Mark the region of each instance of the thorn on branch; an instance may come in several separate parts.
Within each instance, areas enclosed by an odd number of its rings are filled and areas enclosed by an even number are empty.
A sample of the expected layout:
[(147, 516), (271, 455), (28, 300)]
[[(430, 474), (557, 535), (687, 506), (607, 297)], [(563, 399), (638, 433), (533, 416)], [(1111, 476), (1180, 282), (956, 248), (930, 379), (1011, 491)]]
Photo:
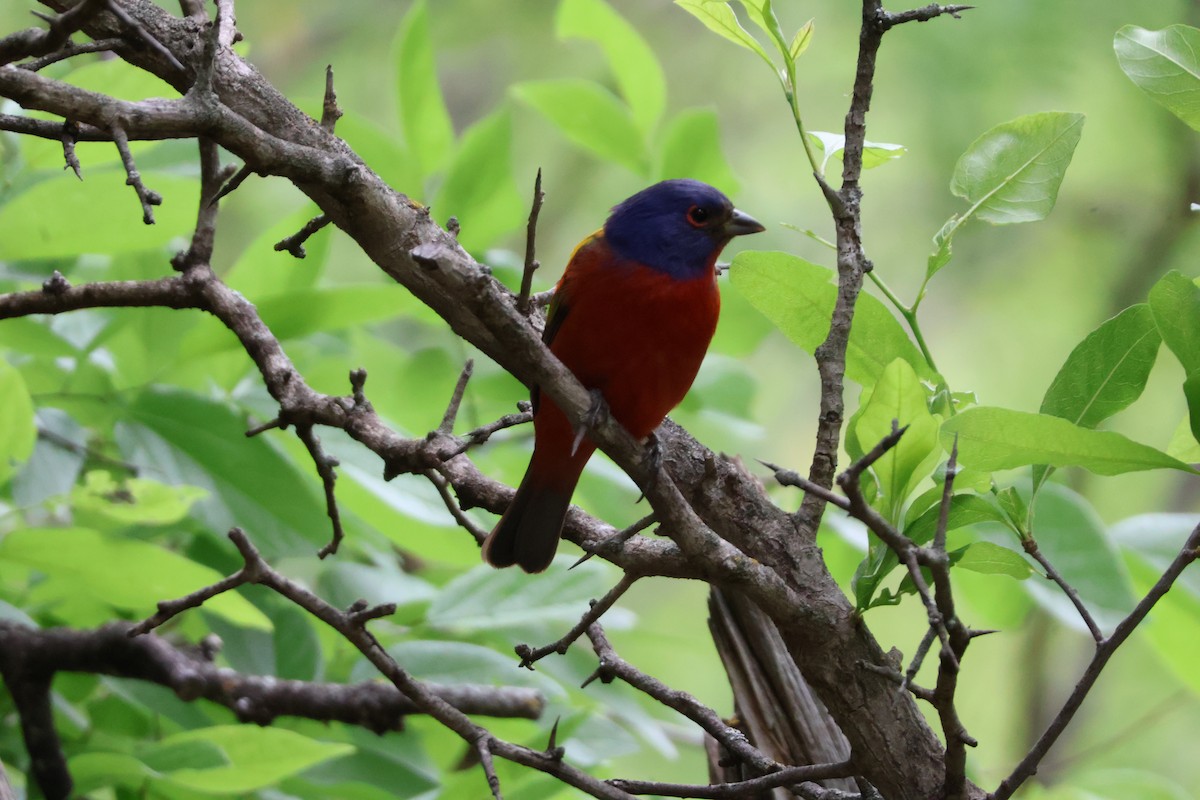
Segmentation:
[(329, 133), (334, 133), (336, 123), (344, 115), (337, 103), (337, 98), (334, 86), (334, 74), (332, 65), (327, 65), (326, 69), (325, 88), (320, 126)]
[(451, 434), (465, 395), (467, 385), (473, 373), (474, 363), (473, 359), (468, 359), (465, 364), (456, 383), (451, 399), (436, 432), (447, 435)]
[(122, 22), (127, 28), (133, 32), (152, 50), (165, 59), (172, 67), (180, 72), (185, 72), (186, 70), (182, 63), (159, 41), (146, 30), (121, 7), (120, 3), (115, 0), (106, 0), (104, 4), (105, 8)]
[(277, 242), (274, 246), (274, 250), (280, 252), (285, 251), (298, 259), (305, 259), (306, 251), (303, 245), (309, 238), (329, 224), (331, 219), (326, 215), (322, 214), (311, 219), (296, 233)]
[(276, 418), (246, 431), (244, 435), (248, 438), (252, 438), (272, 429), (279, 429), (284, 430), (288, 427), (288, 423), (284, 421), (280, 418)]
[(589, 627), (596, 623), (637, 580), (638, 576), (625, 573), (619, 582), (598, 601), (593, 599), (589, 605), (589, 609), (573, 627), (561, 638), (544, 646), (534, 649), (525, 644), (518, 645), (516, 651), (521, 660), (519, 667), (533, 670), (533, 664), (552, 653), (565, 654), (572, 643), (587, 631)]
[(212, 198), (208, 203), (213, 205), (237, 189), (254, 171), (249, 165), (244, 165), (231, 176), (216, 194)]
[(947, 15), (955, 19), (961, 19), (961, 13), (976, 8), (970, 5), (941, 5), (934, 3), (923, 7), (902, 12), (890, 13), (880, 9), (878, 17), (878, 23), (884, 31), (901, 24), (912, 22), (926, 22), (943, 15)]
[(364, 389), (367, 376), (367, 371), (362, 368), (358, 368), (349, 372), (349, 380), (351, 385), (353, 402), (356, 409), (371, 410), (371, 405), (365, 396)]
[(73, 171), (78, 180), (82, 180), (81, 165), (75, 151), (75, 147), (79, 130), (76, 124), (70, 120), (64, 120), (61, 138), (65, 164), (64, 169), (69, 168)]
[(472, 447), (480, 445), (489, 440), (492, 435), (501, 430), (530, 422), (532, 418), (531, 405), (528, 401), (521, 401), (517, 404), (518, 412), (506, 415), (486, 425), (481, 426), (471, 431), (464, 436), (459, 447), (447, 456), (447, 460), (463, 453)]
[[(479, 545), (486, 539), (488, 532), (476, 524), (463, 510), (452, 494), (450, 488), (450, 482), (441, 474), (432, 468), (423, 473), (435, 487), (451, 515), (457, 523), (471, 534)], [(389, 476), (385, 475), (385, 479)]]
[[(365, 627), (367, 622), (393, 615), (396, 611), (397, 607), (396, 603), (387, 603), (368, 607), (365, 601), (359, 600), (347, 614), (350, 623), (359, 627)], [(360, 604), (362, 608), (354, 608)]]
[(595, 549), (586, 552), (567, 569), (574, 569), (590, 559), (601, 550), (609, 550), (613, 547), (621, 546), (634, 536), (653, 525), (657, 520), (656, 514), (651, 513), (633, 524), (601, 542)]
[(812, 494), (833, 505), (844, 510), (849, 510), (850, 504), (848, 500), (813, 482), (796, 472), (760, 459), (756, 459), (764, 466), (773, 471), (775, 480), (781, 485), (799, 488), (807, 494)]
[(332, 539), (318, 551), (318, 557), (322, 559), (336, 553), (345, 535), (335, 494), (335, 485), (337, 477), (335, 467), (339, 465), (337, 459), (326, 454), (319, 439), (314, 432), (312, 424), (296, 425), (296, 433), (307, 449), (322, 480), (326, 504), (326, 510), (332, 526)]
[(501, 787), (499, 779), (496, 773), (490, 746), (490, 736), (480, 736), (475, 741), (475, 746), (493, 798), (497, 800), (502, 800)]
[(112, 131), (113, 140), (118, 150), (127, 175), (126, 185), (133, 187), (137, 195), (143, 211), (143, 222), (149, 226), (155, 223), (152, 206), (162, 205), (162, 197), (157, 193), (147, 189), (142, 181), (131, 152), (127, 135), (123, 127), (114, 124)]
[(42, 283), (42, 291), (47, 294), (57, 296), (66, 293), (71, 287), (68, 281), (59, 270), (54, 270), (51, 277)]
[(542, 189), (542, 171), (539, 166), (535, 179), (533, 199), (527, 224), (526, 247), (524, 266), (520, 290), (517, 301), (517, 310), (526, 315), (531, 311), (530, 296), (533, 274), (541, 266), (536, 259), (536, 232), (538, 219), (544, 199), (544, 193)]
[(546, 757), (556, 762), (561, 761), (565, 754), (565, 747), (557, 745), (557, 738), (558, 728), (561, 717), (556, 717), (551, 729), (547, 746), (545, 753)]

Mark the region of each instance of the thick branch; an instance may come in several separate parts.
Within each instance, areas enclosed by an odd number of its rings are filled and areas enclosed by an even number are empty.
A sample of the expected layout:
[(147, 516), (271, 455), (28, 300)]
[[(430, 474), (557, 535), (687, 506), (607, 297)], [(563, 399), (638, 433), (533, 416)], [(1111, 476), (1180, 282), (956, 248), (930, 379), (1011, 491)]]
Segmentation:
[[(413, 701), (389, 686), (374, 681), (348, 685), (313, 683), (242, 674), (217, 666), (202, 656), (200, 648), (180, 648), (155, 635), (129, 637), (130, 625), (118, 622), (92, 631), (61, 628), (39, 630), (0, 620), (0, 673), (7, 675), (13, 665), (48, 676), (58, 672), (80, 672), (147, 681), (168, 687), (186, 702), (203, 698), (231, 709), (241, 721), (267, 725), (282, 715), (362, 726), (377, 733), (400, 728), (406, 715), (423, 713)], [(537, 719), (546, 703), (535, 689), (470, 685), (430, 686), (431, 691), (463, 713), (487, 716)]]

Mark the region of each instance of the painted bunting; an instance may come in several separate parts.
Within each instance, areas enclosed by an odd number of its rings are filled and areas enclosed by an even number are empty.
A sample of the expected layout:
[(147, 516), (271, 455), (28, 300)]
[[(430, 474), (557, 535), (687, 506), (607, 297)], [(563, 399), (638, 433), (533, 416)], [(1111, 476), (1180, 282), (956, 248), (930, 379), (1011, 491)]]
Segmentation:
[[(638, 439), (648, 437), (685, 395), (696, 375), (717, 325), (720, 302), (715, 270), (717, 256), (733, 237), (764, 231), (763, 225), (739, 210), (717, 189), (695, 180), (667, 180), (651, 186), (614, 207), (606, 223), (577, 246), (554, 292), (543, 337), (550, 350), (588, 389), (601, 394), (612, 417)], [(535, 442), (531, 461), (512, 502), (483, 545), (483, 559), (497, 568), (518, 565), (527, 572), (542, 572), (552, 561), (575, 486), (596, 446), (584, 435), (579, 438), (563, 412), (535, 386), (532, 391)]]

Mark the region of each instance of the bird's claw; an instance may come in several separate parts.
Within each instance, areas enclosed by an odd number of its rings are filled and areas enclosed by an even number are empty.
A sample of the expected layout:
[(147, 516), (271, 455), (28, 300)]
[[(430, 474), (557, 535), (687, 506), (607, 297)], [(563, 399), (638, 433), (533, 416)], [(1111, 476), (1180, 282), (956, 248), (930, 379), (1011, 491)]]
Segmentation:
[(646, 486), (635, 503), (639, 503), (645, 499), (646, 491), (652, 490), (656, 484), (663, 459), (661, 444), (655, 433), (651, 432), (648, 437), (644, 457), (649, 474)]
[(588, 409), (585, 413), (579, 426), (576, 430), (570, 453), (574, 456), (588, 432), (596, 426), (606, 412), (606, 405), (604, 397), (600, 390), (594, 388), (589, 390), (591, 401)]

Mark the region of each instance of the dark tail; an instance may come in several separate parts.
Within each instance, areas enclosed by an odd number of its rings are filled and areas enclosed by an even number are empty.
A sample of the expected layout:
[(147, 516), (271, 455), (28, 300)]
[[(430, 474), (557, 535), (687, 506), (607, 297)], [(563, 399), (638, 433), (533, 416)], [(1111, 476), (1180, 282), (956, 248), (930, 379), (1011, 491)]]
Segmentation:
[[(531, 475), (534, 471), (531, 464), (510, 505), (482, 546), (483, 559), (491, 565), (499, 568), (517, 565), (529, 573), (537, 573), (546, 569), (554, 558), (562, 528), (574, 488), (574, 480), (569, 487), (547, 485)], [(560, 473), (556, 482), (561, 482), (563, 477)]]

